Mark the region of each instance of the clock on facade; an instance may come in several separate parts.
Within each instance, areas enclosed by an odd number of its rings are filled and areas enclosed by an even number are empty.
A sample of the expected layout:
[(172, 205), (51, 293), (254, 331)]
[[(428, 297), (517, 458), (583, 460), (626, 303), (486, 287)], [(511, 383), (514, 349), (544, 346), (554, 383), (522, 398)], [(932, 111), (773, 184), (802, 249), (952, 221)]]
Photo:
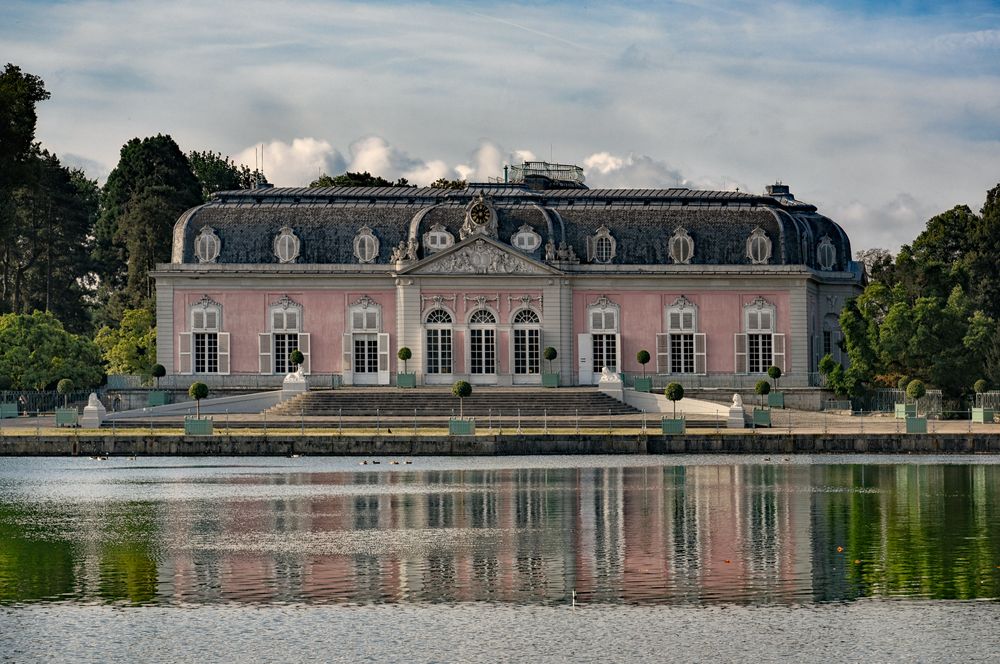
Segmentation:
[(489, 221), (491, 212), (488, 207), (482, 203), (476, 203), (471, 209), (469, 214), (471, 219), (477, 224), (482, 225)]

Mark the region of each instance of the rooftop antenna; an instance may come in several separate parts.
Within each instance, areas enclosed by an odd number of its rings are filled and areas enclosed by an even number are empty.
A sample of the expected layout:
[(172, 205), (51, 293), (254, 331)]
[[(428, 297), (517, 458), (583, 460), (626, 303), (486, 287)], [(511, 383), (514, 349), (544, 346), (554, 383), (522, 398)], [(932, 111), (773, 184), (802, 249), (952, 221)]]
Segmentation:
[(262, 142), (261, 147), (261, 176), (266, 182), (266, 176), (264, 173), (264, 145)]

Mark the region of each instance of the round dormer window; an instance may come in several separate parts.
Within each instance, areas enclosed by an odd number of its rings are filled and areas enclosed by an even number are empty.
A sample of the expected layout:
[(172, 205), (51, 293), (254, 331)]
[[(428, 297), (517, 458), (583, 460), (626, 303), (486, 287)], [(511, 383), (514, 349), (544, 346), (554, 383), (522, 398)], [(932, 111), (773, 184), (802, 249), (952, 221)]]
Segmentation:
[(673, 262), (677, 264), (689, 264), (693, 258), (694, 248), (694, 241), (684, 228), (677, 228), (669, 242), (669, 253)]
[(196, 257), (200, 263), (214, 263), (220, 254), (221, 248), (221, 241), (211, 226), (205, 226), (200, 231), (195, 240), (194, 251)]
[(536, 251), (542, 245), (542, 237), (528, 225), (522, 225), (516, 233), (511, 238), (511, 245), (524, 252), (529, 253)]
[(746, 242), (746, 257), (750, 260), (752, 264), (767, 264), (771, 258), (772, 244), (770, 239), (762, 228), (758, 226), (751, 233)]
[(290, 227), (283, 227), (274, 240), (274, 252), (280, 263), (291, 263), (295, 262), (299, 255), (300, 249), (300, 242), (298, 238)]
[(826, 271), (830, 271), (834, 269), (836, 262), (836, 248), (829, 236), (824, 236), (817, 247), (817, 258), (820, 269)]
[(354, 240), (354, 253), (360, 263), (370, 263), (374, 262), (378, 255), (380, 242), (369, 227), (363, 226), (358, 232)]

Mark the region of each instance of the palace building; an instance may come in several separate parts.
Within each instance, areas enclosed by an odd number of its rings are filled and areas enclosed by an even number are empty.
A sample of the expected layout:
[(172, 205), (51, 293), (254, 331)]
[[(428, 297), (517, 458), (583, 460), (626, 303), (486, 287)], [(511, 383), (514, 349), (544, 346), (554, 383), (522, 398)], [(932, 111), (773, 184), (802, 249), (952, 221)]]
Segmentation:
[[(171, 373), (203, 376), (220, 384), (277, 385), (290, 369), (288, 353), (297, 348), (306, 356), (302, 368), (314, 385), (392, 385), (404, 368), (421, 385), (449, 384), (461, 378), (480, 385), (540, 385), (543, 373), (558, 373), (562, 385), (595, 384), (603, 368), (631, 375), (642, 372), (689, 387), (751, 386), (773, 364), (783, 369), (782, 386), (815, 386), (818, 360), (828, 352), (839, 358), (838, 314), (846, 300), (859, 292), (864, 278), (844, 231), (813, 206), (796, 200), (785, 184), (768, 185), (764, 194), (686, 189), (588, 189), (578, 167), (531, 163), (513, 168), (508, 183), (471, 184), (464, 190), (407, 187), (276, 188), (265, 185), (249, 190), (223, 192), (181, 216), (174, 227), (172, 261), (156, 267), (158, 361)], [(549, 367), (541, 351), (552, 346), (559, 354)], [(652, 361), (642, 367), (635, 358), (640, 349), (649, 351)], [(404, 365), (396, 353), (405, 345), (413, 355)]]

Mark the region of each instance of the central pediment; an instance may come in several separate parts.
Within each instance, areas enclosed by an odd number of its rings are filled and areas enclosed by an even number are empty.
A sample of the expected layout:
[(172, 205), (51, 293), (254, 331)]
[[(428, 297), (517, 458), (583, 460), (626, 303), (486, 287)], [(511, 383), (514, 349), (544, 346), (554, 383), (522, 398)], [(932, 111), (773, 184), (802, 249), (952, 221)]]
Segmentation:
[(413, 275), (432, 274), (451, 274), (462, 275), (469, 274), (542, 275), (560, 274), (558, 270), (524, 255), (489, 238), (481, 236), (473, 236), (445, 250), (405, 268), (399, 272)]

